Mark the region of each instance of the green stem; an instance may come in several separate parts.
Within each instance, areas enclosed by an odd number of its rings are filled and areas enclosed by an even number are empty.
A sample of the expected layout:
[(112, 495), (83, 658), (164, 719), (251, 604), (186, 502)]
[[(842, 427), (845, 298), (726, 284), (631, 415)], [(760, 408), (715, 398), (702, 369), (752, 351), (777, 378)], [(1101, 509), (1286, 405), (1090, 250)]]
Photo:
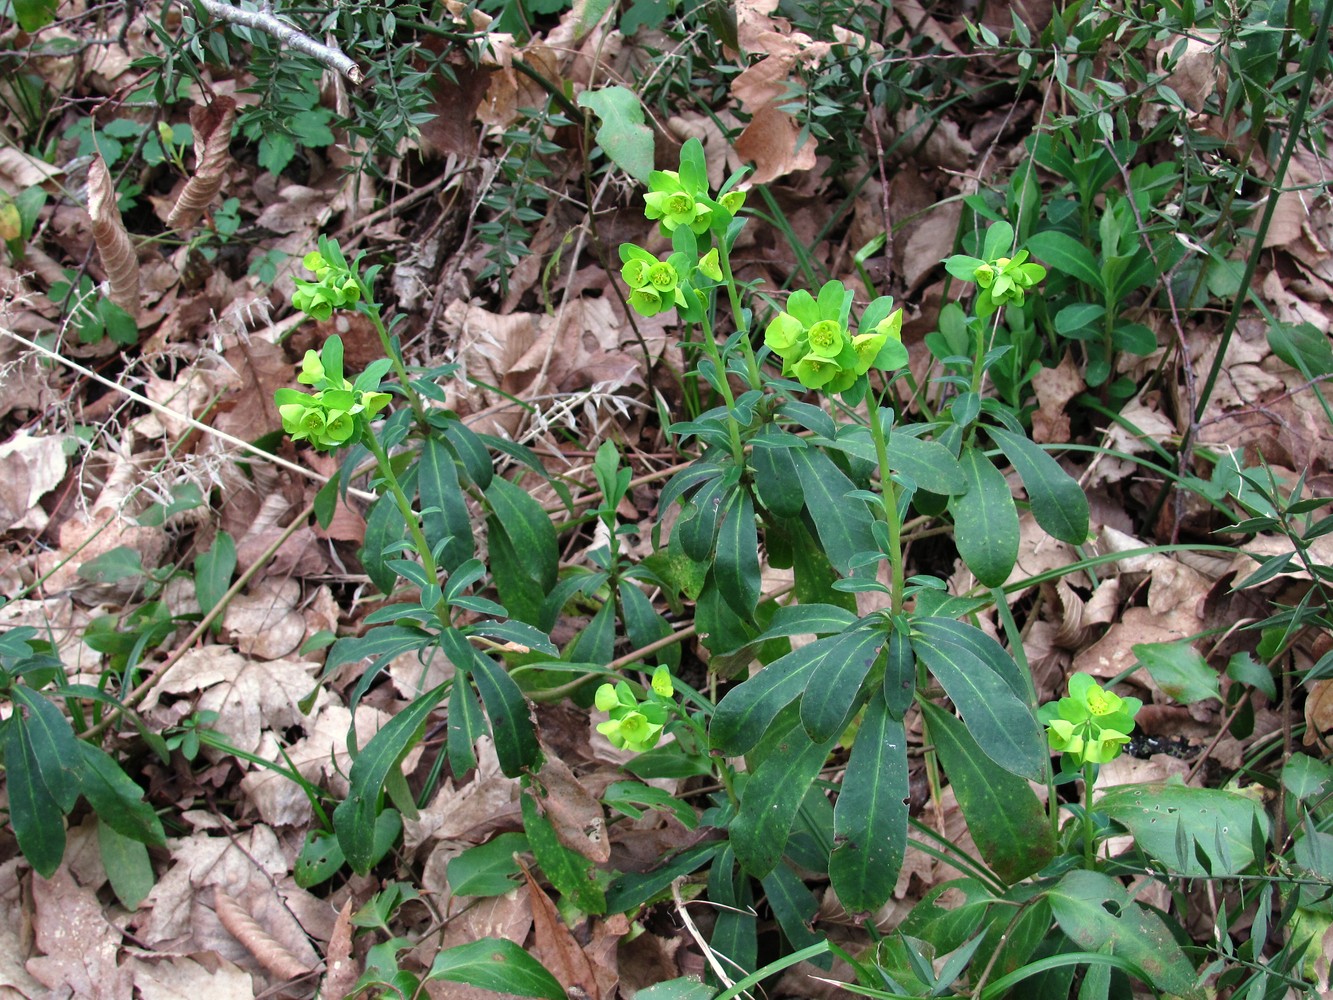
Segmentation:
[(1096, 869), (1095, 855), (1093, 811), (1093, 789), (1095, 781), (1094, 764), (1086, 762), (1083, 767), (1083, 776), (1085, 796), (1083, 823), (1084, 857), (1086, 869), (1091, 871)]
[(904, 605), (905, 577), (901, 538), (902, 527), (898, 502), (898, 493), (892, 477), (887, 454), (887, 446), (880, 414), (881, 407), (873, 393), (867, 396), (871, 434), (876, 450), (881, 482), (881, 502), (878, 514), (885, 521), (888, 531), (888, 558), (890, 563), (892, 586), (891, 608), (894, 614), (901, 613)]
[(420, 397), (411, 385), (409, 376), (404, 363), (398, 351), (394, 349), (389, 333), (381, 317), (379, 305), (371, 301), (368, 295), (369, 289), (361, 281), (364, 306), (364, 314), (370, 318), (380, 339), (385, 356), (389, 359), (396, 375), (419, 425), (424, 429), (427, 423), (425, 408)]
[[(362, 441), (375, 458), (382, 480), (392, 496), (406, 523), (427, 578), (440, 586), (439, 573), (432, 551), (422, 530), (419, 518), (395, 476), (387, 455), (371, 428), (367, 427), (362, 436)], [(442, 597), (434, 609), (442, 626), (449, 626), (448, 608)]]
[(761, 385), (760, 373), (750, 336), (750, 331), (744, 321), (744, 316), (738, 288), (732, 270), (727, 242), (725, 235), (719, 240), (719, 260), (727, 290), (734, 323), (738, 331), (742, 332), (741, 340), (745, 353), (750, 386), (754, 389), (759, 389)]
[(728, 417), (727, 422), (733, 458), (738, 468), (744, 468), (744, 447), (740, 434), (740, 428), (734, 413), (735, 405), (735, 398), (730, 386), (727, 372), (711, 326), (706, 314), (701, 323), (703, 335), (703, 348), (713, 362), (718, 374), (718, 385), (725, 401)]

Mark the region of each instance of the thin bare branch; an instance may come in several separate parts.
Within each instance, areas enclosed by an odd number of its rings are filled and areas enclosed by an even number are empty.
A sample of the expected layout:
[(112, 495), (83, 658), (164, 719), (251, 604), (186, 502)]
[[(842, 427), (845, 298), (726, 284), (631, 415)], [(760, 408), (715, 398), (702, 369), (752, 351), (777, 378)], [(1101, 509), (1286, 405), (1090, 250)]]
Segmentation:
[(267, 6), (261, 10), (246, 10), (221, 0), (198, 0), (201, 6), (216, 18), (266, 33), (288, 47), (308, 55), (345, 76), (352, 82), (358, 85), (364, 81), (364, 75), (357, 63), (336, 47), (320, 42), (276, 17)]

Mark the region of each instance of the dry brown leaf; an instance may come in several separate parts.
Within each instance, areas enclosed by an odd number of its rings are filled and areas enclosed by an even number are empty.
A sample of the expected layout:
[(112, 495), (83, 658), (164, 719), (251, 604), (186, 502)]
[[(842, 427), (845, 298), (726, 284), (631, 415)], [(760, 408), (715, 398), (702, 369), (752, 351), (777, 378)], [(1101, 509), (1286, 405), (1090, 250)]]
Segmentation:
[(236, 114), (236, 102), (232, 97), (218, 96), (207, 106), (196, 106), (189, 109), (197, 161), (195, 172), (186, 183), (166, 221), (169, 228), (188, 229), (195, 224), (220, 190), (227, 170), (231, 162), (229, 147)]
[(565, 847), (599, 864), (607, 862), (610, 857), (610, 844), (606, 834), (605, 818), (600, 802), (583, 786), (564, 762), (548, 751), (544, 764), (534, 780), (544, 794), (536, 797), (538, 804), (551, 822), (557, 837)]
[(24, 152), (15, 145), (6, 145), (0, 148), (0, 188), (12, 197), (31, 187), (39, 186), (61, 175), (64, 171), (60, 168)]
[(1320, 742), (1323, 735), (1333, 730), (1333, 680), (1317, 680), (1310, 685), (1305, 705), (1306, 731), (1302, 741), (1305, 746), (1312, 746)]
[(1039, 443), (1061, 443), (1070, 441), (1070, 418), (1066, 411), (1069, 401), (1085, 389), (1085, 385), (1079, 366), (1074, 362), (1071, 351), (1066, 351), (1059, 365), (1055, 368), (1042, 368), (1034, 375), (1033, 385), (1039, 404), (1033, 415), (1033, 440)]
[(477, 741), (478, 766), (472, 781), (457, 790), (451, 782), (445, 782), (416, 820), (404, 819), (404, 846), (410, 852), (428, 840), (467, 840), (472, 832), (503, 816), (518, 817), (518, 780), (503, 777), (491, 740), (483, 737)]
[(116, 963), (123, 933), (108, 921), (101, 903), (93, 892), (77, 883), (67, 867), (62, 865), (49, 880), (33, 875), (35, 947), (42, 954), (27, 961), (27, 971), (57, 995), (72, 995), (90, 1000), (120, 1000), (131, 995), (132, 975)]
[(25, 996), (33, 996), (43, 987), (25, 968), (25, 961), (30, 957), (31, 935), (30, 915), (24, 903), (20, 869), (26, 872), (28, 868), (26, 861), (20, 856), (0, 864), (0, 988), (14, 990)]
[(64, 477), (67, 463), (62, 436), (36, 436), (21, 428), (8, 440), (0, 444), (0, 530), (28, 529), (39, 533), (46, 528), (48, 517), (37, 501), (58, 485)]
[(239, 652), (268, 660), (278, 659), (294, 651), (305, 637), (305, 620), (296, 608), (301, 598), (301, 586), (295, 579), (263, 577), (255, 583), (250, 593), (237, 595), (228, 605), (223, 620), (223, 627), (230, 632)]
[(327, 970), (319, 994), (331, 1000), (338, 1000), (350, 994), (360, 975), (360, 963), (353, 957), (353, 930), (351, 920), (355, 907), (353, 899), (348, 898), (339, 913), (326, 953), (325, 963)]
[[(479, 899), (468, 897), (456, 897), (450, 900), (448, 922), (440, 939), (431, 938), (414, 952), (427, 968), (437, 952), (486, 937), (504, 938), (524, 947), (533, 926), (533, 914), (528, 888), (524, 885), (504, 895)], [(461, 984), (432, 981), (426, 984), (428, 994), (435, 1000), (494, 1000), (498, 997), (508, 1000), (509, 995)]]
[(265, 969), (281, 980), (293, 980), (306, 975), (311, 971), (309, 967), (289, 951), (271, 935), (265, 929), (241, 904), (222, 889), (214, 888), (214, 908), (219, 920), (225, 929), (244, 946)]
[(817, 144), (813, 137), (808, 137), (798, 145), (801, 131), (794, 118), (769, 104), (757, 111), (735, 144), (736, 153), (743, 159), (755, 163), (755, 171), (749, 180), (755, 184), (764, 184), (789, 173), (811, 169), (815, 165)]
[[(901, 264), (908, 294), (915, 292), (951, 252), (963, 206), (957, 202), (946, 202), (930, 209), (912, 226), (910, 233), (902, 245)], [(894, 210), (896, 215), (900, 209), (895, 205)]]
[(236, 965), (212, 953), (203, 953), (190, 957), (169, 957), (155, 962), (132, 956), (123, 963), (131, 972), (137, 994), (143, 1000), (252, 1000), (257, 992), (251, 975)]
[(520, 861), (519, 865), (527, 885), (532, 906), (533, 926), (537, 957), (572, 996), (574, 988), (590, 1000), (601, 1000), (602, 993), (593, 963), (563, 921), (554, 904), (533, 878), (527, 866)]
[(88, 211), (92, 221), (92, 235), (108, 279), (110, 300), (133, 317), (138, 318), (141, 302), (139, 264), (137, 255), (124, 224), (118, 205), (116, 189), (107, 166), (100, 155), (94, 155), (88, 174)]

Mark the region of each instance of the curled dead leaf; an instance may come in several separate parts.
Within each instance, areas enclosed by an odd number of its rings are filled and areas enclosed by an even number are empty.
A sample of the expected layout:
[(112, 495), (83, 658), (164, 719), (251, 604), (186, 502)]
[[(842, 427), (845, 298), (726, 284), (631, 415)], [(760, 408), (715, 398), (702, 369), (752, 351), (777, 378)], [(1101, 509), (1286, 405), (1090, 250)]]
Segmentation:
[(191, 108), (190, 117), (198, 160), (195, 172), (182, 190), (167, 220), (168, 227), (183, 229), (193, 226), (220, 190), (230, 161), (229, 146), (236, 113), (236, 104), (233, 98), (219, 95), (210, 105)]
[(311, 970), (272, 936), (232, 897), (222, 889), (215, 889), (215, 911), (224, 928), (251, 953), (263, 968), (281, 980), (293, 980), (307, 975)]
[(90, 166), (88, 176), (88, 211), (92, 221), (92, 233), (110, 286), (109, 298), (112, 302), (137, 319), (140, 303), (140, 269), (137, 255), (124, 224), (118, 205), (116, 189), (106, 164), (100, 155), (95, 155)]

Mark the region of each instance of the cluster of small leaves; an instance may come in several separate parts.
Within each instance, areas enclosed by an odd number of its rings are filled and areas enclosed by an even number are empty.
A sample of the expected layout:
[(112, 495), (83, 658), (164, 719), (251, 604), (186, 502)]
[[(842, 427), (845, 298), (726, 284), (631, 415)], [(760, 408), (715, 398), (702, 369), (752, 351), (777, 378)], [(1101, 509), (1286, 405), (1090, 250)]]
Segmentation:
[(1078, 765), (1108, 763), (1120, 754), (1134, 727), (1134, 717), (1143, 705), (1138, 698), (1119, 696), (1102, 688), (1088, 674), (1076, 673), (1069, 678), (1069, 695), (1056, 702), (1043, 705), (1038, 712), (1038, 720), (1047, 726), (1049, 744), (1052, 749), (1067, 755)]
[(945, 261), (946, 268), (953, 277), (976, 284), (980, 289), (974, 305), (976, 315), (981, 318), (991, 316), (1000, 308), (1010, 303), (1019, 307), (1023, 306), (1027, 293), (1047, 277), (1046, 267), (1028, 260), (1028, 250), (1019, 250), (1008, 256), (1014, 235), (1012, 227), (1005, 223), (997, 223), (987, 231), (983, 259), (960, 254), (952, 256)]
[(309, 394), (290, 388), (276, 389), (275, 399), (285, 432), (297, 441), (307, 440), (318, 450), (334, 451), (360, 436), (374, 418), (389, 402), (390, 394), (378, 391), (379, 381), (390, 366), (387, 360), (376, 361), (352, 383), (342, 376), (343, 344), (336, 334), (328, 339), (320, 352), (307, 350), (297, 382), (314, 387), (315, 391)]
[(643, 701), (636, 698), (628, 683), (621, 681), (614, 685), (607, 683), (598, 688), (595, 697), (595, 704), (598, 711), (609, 713), (609, 719), (595, 727), (618, 749), (628, 749), (635, 752), (644, 752), (655, 746), (660, 738), (674, 704), (674, 687), (669, 669), (663, 664), (654, 671), (649, 691)]
[(873, 368), (887, 371), (907, 365), (908, 354), (901, 342), (902, 310), (894, 309), (892, 297), (881, 297), (870, 304), (862, 315), (857, 334), (853, 334), (848, 327), (852, 296), (839, 280), (831, 280), (822, 286), (817, 299), (805, 290), (798, 290), (789, 297), (786, 308), (770, 321), (765, 334), (765, 345), (783, 360), (783, 376), (794, 378), (807, 388), (823, 390), (831, 394), (847, 392)]

